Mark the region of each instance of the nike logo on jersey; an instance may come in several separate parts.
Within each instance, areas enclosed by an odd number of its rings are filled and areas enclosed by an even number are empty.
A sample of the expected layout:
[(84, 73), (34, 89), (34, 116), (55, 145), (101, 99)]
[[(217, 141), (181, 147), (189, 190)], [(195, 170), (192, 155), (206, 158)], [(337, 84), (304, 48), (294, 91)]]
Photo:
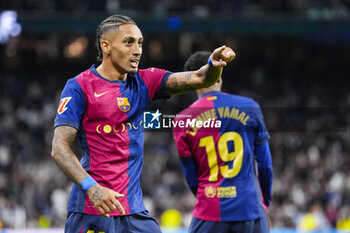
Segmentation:
[(68, 103), (71, 99), (73, 97), (64, 97), (66, 98), (62, 98), (60, 101), (58, 109), (58, 114), (62, 114), (63, 112), (67, 110), (67, 107), (66, 107)]
[(94, 94), (96, 98), (97, 96), (97, 98), (102, 96), (108, 93), (110, 91), (108, 91), (98, 94), (95, 92)]

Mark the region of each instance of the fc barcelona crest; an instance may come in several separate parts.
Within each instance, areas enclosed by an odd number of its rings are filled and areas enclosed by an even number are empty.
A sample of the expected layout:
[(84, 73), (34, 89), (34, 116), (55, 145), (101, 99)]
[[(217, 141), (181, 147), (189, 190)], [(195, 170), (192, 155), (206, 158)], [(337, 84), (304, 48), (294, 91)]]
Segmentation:
[(130, 103), (128, 102), (128, 98), (126, 97), (117, 97), (118, 106), (121, 111), (126, 112), (130, 110)]

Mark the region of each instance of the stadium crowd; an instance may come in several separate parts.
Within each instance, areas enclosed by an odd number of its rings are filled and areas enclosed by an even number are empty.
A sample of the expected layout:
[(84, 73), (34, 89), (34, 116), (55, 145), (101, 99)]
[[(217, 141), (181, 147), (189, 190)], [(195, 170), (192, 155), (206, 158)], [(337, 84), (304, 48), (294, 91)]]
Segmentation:
[(223, 15), (240, 14), (260, 15), (267, 12), (279, 14), (284, 13), (294, 13), (315, 18), (343, 18), (349, 16), (350, 8), (350, 2), (347, 0), (293, 0), (275, 0), (271, 1), (263, 0), (195, 0), (190, 1), (162, 0), (143, 1), (133, 0), (126, 1), (116, 0), (102, 0), (98, 1), (88, 0), (81, 0), (73, 2), (69, 0), (47, 0), (43, 2), (39, 0), (4, 0), (0, 2), (0, 9), (32, 10), (39, 11), (69, 11), (78, 13), (94, 11), (105, 11), (110, 13), (114, 13), (122, 11), (135, 12), (139, 11), (146, 12), (156, 17), (164, 17), (175, 14), (196, 16), (197, 17), (208, 17), (217, 14)]
[[(274, 177), (272, 204), (268, 211), (273, 227), (302, 228), (312, 225), (316, 228), (341, 227), (342, 221), (350, 218), (350, 140), (347, 124), (350, 96), (347, 73), (350, 50), (349, 42), (332, 42), (318, 41), (314, 38), (254, 36), (239, 38), (216, 34), (191, 36), (187, 33), (169, 35), (161, 34), (145, 35), (144, 53), (140, 67), (169, 67), (173, 71), (180, 71), (187, 56), (195, 50), (211, 50), (223, 42), (236, 49), (237, 58), (223, 73), (223, 91), (252, 97), (260, 103), (271, 138), (270, 142), (273, 159)], [(53, 124), (60, 93), (66, 80), (95, 62), (94, 38), (86, 38), (89, 42), (85, 50), (76, 58), (67, 56), (64, 50), (71, 39), (49, 35), (37, 37), (23, 35), (0, 47), (1, 64), (0, 95), (0, 222), (3, 227), (63, 227), (66, 216), (66, 209), (71, 183), (56, 166), (50, 156)], [(188, 226), (194, 201), (193, 195), (185, 184), (182, 170), (177, 155), (171, 132), (165, 131), (147, 131), (145, 137), (145, 153), (141, 184), (143, 188), (145, 202), (152, 215), (160, 221), (162, 212), (174, 207), (182, 213), (182, 227)], [(195, 95), (172, 97), (166, 104), (159, 100), (152, 105), (152, 109), (158, 108), (162, 111), (173, 111), (187, 107)], [(37, 1), (10, 1), (14, 4), (29, 4)], [(224, 3), (230, 1), (203, 1), (209, 4), (215, 2)], [(174, 1), (160, 1), (169, 4)], [(249, 1), (259, 3), (270, 1)]]

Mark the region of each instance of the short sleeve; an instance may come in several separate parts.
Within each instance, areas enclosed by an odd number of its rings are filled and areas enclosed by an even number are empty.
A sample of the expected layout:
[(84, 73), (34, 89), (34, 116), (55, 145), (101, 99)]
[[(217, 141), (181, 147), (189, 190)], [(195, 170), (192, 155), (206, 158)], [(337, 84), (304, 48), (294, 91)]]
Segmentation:
[(57, 111), (56, 118), (54, 123), (54, 127), (65, 125), (75, 127), (73, 128), (79, 129), (82, 118), (85, 111), (85, 98), (81, 87), (78, 82), (74, 79), (67, 80), (67, 82), (61, 94), (61, 97)]
[(162, 98), (162, 99), (166, 99), (170, 97), (169, 96), (166, 92), (166, 84), (167, 80), (172, 73), (166, 70), (155, 68), (149, 68), (145, 70), (139, 70), (142, 79), (146, 85), (148, 89), (148, 92), (150, 100)]

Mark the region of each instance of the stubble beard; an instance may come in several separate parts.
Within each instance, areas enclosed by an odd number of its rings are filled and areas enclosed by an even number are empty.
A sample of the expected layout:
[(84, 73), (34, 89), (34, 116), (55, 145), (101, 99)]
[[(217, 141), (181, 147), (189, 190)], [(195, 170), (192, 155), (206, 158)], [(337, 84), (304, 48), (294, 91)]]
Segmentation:
[(128, 73), (132, 74), (136, 74), (138, 72), (138, 68), (134, 69), (133, 69), (127, 72)]

